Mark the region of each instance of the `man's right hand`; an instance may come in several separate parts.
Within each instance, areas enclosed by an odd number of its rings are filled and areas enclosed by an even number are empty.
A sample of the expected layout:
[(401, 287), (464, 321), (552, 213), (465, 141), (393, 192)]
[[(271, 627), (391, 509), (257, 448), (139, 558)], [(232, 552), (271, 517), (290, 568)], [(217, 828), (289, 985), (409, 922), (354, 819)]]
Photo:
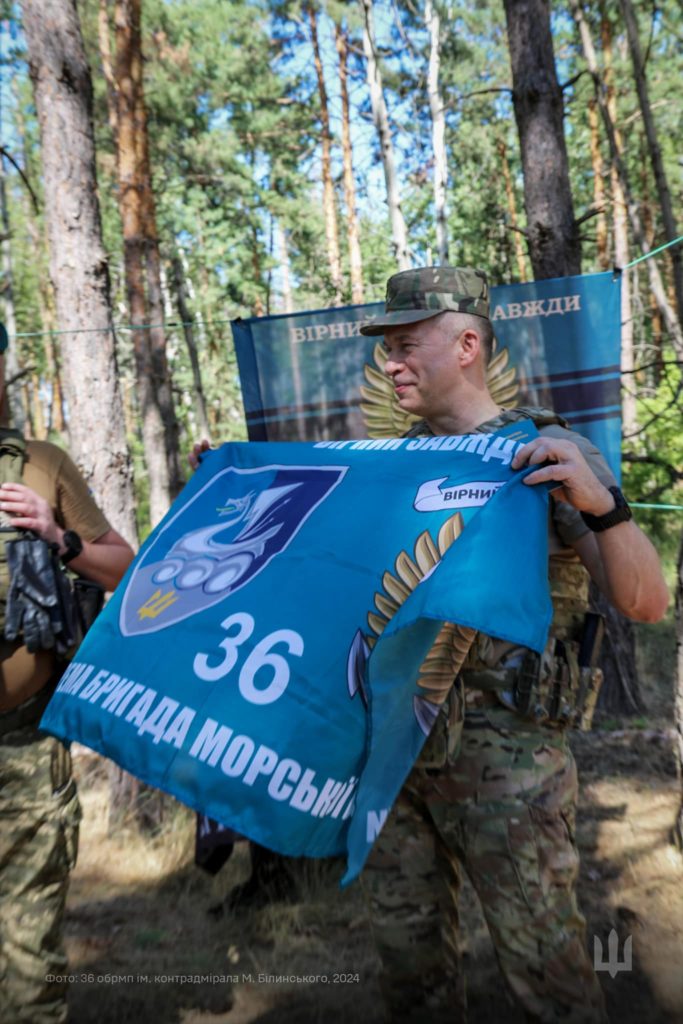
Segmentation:
[(196, 471), (201, 461), (202, 455), (211, 448), (210, 442), (204, 438), (201, 442), (195, 443), (192, 449), (188, 455), (188, 461), (193, 471)]

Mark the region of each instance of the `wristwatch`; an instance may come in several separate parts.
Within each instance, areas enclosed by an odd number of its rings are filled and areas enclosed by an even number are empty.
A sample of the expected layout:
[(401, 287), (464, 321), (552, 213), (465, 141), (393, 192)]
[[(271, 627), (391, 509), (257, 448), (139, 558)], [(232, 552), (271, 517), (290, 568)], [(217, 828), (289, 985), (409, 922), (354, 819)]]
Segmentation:
[(612, 486), (608, 488), (614, 498), (615, 504), (615, 508), (603, 515), (597, 516), (585, 512), (581, 512), (582, 519), (592, 532), (602, 532), (620, 523), (632, 520), (633, 513), (620, 489), (616, 486)]
[(83, 544), (82, 540), (76, 531), (68, 529), (63, 533), (63, 543), (66, 547), (66, 551), (61, 556), (62, 563), (66, 564), (81, 554), (83, 550)]

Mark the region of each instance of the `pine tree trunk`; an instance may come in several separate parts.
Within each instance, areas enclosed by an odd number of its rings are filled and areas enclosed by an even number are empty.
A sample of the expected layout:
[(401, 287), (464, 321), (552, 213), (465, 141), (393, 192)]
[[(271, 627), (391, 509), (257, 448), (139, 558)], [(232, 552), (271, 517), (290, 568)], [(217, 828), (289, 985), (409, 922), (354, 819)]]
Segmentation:
[[(11, 231), (7, 201), (4, 157), (0, 156), (0, 220), (2, 224), (2, 240), (0, 244), (2, 267), (2, 295), (4, 306), (4, 325), (12, 341), (6, 354), (6, 380), (15, 377), (19, 370), (17, 343), (15, 339), (16, 329), (14, 298), (14, 285), (11, 252)], [(26, 418), (20, 382), (6, 388), (6, 397), (9, 419), (12, 426), (23, 432), (25, 428)]]
[(342, 305), (342, 279), (335, 194), (331, 161), (332, 138), (330, 124), (327, 92), (319, 44), (316, 12), (313, 3), (307, 3), (305, 7), (309, 20), (320, 104), (321, 134), (321, 172), (323, 191), (323, 205), (329, 269), (334, 294), (333, 299), (335, 305)]
[(32, 372), (30, 376), (30, 389), (33, 412), (32, 420), (34, 425), (33, 432), (33, 437), (37, 440), (45, 440), (47, 436), (44, 407), (41, 398), (41, 382), (37, 372)]
[(588, 103), (588, 115), (590, 138), (590, 147), (593, 176), (593, 202), (595, 208), (598, 212), (596, 218), (596, 244), (599, 265), (604, 272), (610, 268), (610, 261), (608, 247), (608, 241), (607, 220), (605, 212), (606, 200), (604, 180), (604, 167), (600, 148), (599, 117), (596, 100), (593, 96)]
[[(676, 603), (676, 611), (675, 615), (676, 627), (677, 668), (675, 707), (675, 725), (676, 729), (679, 775), (679, 782), (683, 783), (683, 533), (678, 556), (675, 599)], [(683, 789), (681, 790), (681, 801), (675, 830), (678, 847), (683, 851)]]
[(574, 215), (566, 148), (563, 131), (563, 99), (556, 73), (551, 33), (548, 0), (504, 0), (513, 84), (513, 106), (519, 134), (523, 168), (525, 204), (530, 256), (535, 279), (540, 279), (579, 274), (581, 269), (581, 251), (579, 234)]
[(71, 449), (109, 522), (134, 545), (137, 537), (130, 457), (126, 443), (110, 301), (108, 266), (103, 246), (97, 191), (92, 115), (92, 88), (74, 0), (22, 0), (23, 22), (40, 132), (50, 264), (59, 329), (76, 332), (88, 327), (96, 333), (63, 335), (62, 352), (67, 401), (71, 411), (69, 431)]
[[(621, 394), (622, 416), (622, 433), (627, 437), (633, 435), (637, 429), (637, 412), (635, 391), (633, 337), (634, 333), (631, 294), (631, 281), (628, 269), (623, 269), (621, 284), (621, 361), (622, 383)], [(613, 210), (614, 265), (619, 268), (626, 268), (630, 260), (628, 230), (628, 214), (622, 181), (614, 159), (611, 163), (610, 176)], [(609, 20), (603, 11), (601, 19), (601, 33), (604, 63), (605, 105), (614, 128), (614, 142), (619, 159), (623, 156), (623, 143), (621, 133), (618, 128), (618, 115), (612, 56), (612, 34)]]
[[(665, 234), (667, 241), (673, 241), (679, 233), (672, 206), (671, 195), (665, 170), (649, 97), (635, 14), (631, 0), (620, 0), (620, 4), (626, 26), (640, 108), (648, 144), (649, 155), (655, 181)], [(670, 251), (673, 268), (674, 287), (679, 325), (683, 325), (683, 252), (680, 245), (673, 247)]]
[(445, 140), (445, 128), (444, 105), (439, 86), (440, 50), (440, 18), (432, 0), (426, 0), (424, 12), (425, 21), (429, 34), (430, 42), (427, 87), (432, 126), (432, 145), (434, 157), (434, 167), (433, 186), (435, 210), (435, 220), (438, 261), (442, 266), (448, 264), (448, 238), (446, 202), (448, 177), (447, 158)]
[(523, 282), (527, 280), (527, 268), (525, 255), (518, 224), (517, 208), (514, 190), (508, 162), (506, 145), (503, 139), (498, 139), (497, 144), (498, 153), (501, 159), (501, 165), (504, 179), (510, 226), (513, 236), (516, 262), (519, 281)]
[[(562, 127), (562, 93), (556, 78), (547, 0), (505, 0), (514, 88), (513, 100), (520, 138), (524, 176), (524, 188), (531, 261), (535, 278), (581, 274), (579, 231), (574, 219), (566, 150)], [(612, 701), (631, 711), (639, 706), (632, 625), (608, 605), (604, 598), (594, 595), (598, 608), (606, 615), (608, 636), (604, 648), (602, 666), (605, 673), (605, 684), (601, 702)]]
[(291, 269), (288, 248), (288, 242), (286, 230), (280, 224), (279, 235), (279, 258), (281, 270), (283, 312), (289, 314), (294, 312), (294, 305), (291, 281)]
[(390, 217), (394, 255), (400, 271), (410, 269), (411, 263), (409, 254), (406, 225), (401, 208), (400, 194), (387, 108), (385, 103), (381, 73), (375, 49), (373, 22), (373, 0), (362, 0), (364, 16), (363, 35), (363, 46), (366, 59), (366, 70), (371, 102), (373, 119), (379, 138), (380, 152), (384, 173)]
[(349, 264), (351, 283), (351, 300), (353, 304), (363, 304), (364, 298), (362, 259), (360, 245), (352, 151), (350, 109), (348, 86), (348, 38), (341, 25), (335, 24), (335, 42), (339, 60), (340, 98), (341, 96), (342, 127), (343, 181), (347, 220), (347, 239), (349, 254)]
[(210, 433), (200, 365), (194, 333), (193, 316), (189, 305), (184, 270), (180, 256), (176, 252), (172, 260), (173, 286), (179, 315), (183, 324), (183, 330), (193, 375), (195, 398), (195, 406), (197, 414), (197, 425), (202, 438), (210, 439)]
[(153, 525), (158, 522), (181, 487), (178, 431), (167, 359), (155, 208), (149, 160), (147, 124), (143, 90), (140, 15), (141, 0), (117, 0), (115, 10), (115, 56), (112, 64), (107, 0), (100, 0), (98, 27), (100, 52), (107, 85), (109, 121), (113, 131), (119, 187), (118, 199), (124, 239), (124, 270), (130, 319), (134, 325), (149, 325), (132, 333), (144, 449), (150, 484), (150, 517)]
[[(587, 66), (593, 80), (595, 92), (609, 144), (611, 156), (617, 171), (623, 191), (633, 235), (642, 253), (646, 255), (650, 250), (643, 229), (637, 205), (629, 186), (625, 164), (621, 157), (616, 139), (614, 122), (609, 112), (590, 30), (582, 11), (580, 0), (569, 0), (569, 7), (578, 29)], [(648, 259), (645, 264), (650, 280), (650, 287), (656, 301), (672, 343), (679, 358), (683, 358), (683, 331), (667, 297), (663, 282), (655, 259)]]

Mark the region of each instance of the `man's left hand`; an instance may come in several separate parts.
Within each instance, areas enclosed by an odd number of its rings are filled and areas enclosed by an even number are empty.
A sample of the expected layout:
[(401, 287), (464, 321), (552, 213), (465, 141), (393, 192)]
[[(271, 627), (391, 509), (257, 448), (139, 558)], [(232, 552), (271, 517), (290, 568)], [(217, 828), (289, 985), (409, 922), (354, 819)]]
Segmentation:
[(539, 437), (519, 448), (512, 461), (511, 468), (516, 470), (527, 466), (548, 463), (525, 477), (524, 483), (532, 485), (544, 482), (558, 482), (551, 492), (555, 497), (568, 503), (578, 510), (597, 516), (605, 515), (614, 508), (614, 497), (598, 478), (589, 466), (575, 442), (548, 437)]
[(21, 483), (4, 483), (0, 488), (0, 509), (8, 514), (11, 518), (13, 526), (32, 530), (48, 543), (53, 543), (61, 547), (63, 532), (56, 522), (49, 503), (30, 488)]

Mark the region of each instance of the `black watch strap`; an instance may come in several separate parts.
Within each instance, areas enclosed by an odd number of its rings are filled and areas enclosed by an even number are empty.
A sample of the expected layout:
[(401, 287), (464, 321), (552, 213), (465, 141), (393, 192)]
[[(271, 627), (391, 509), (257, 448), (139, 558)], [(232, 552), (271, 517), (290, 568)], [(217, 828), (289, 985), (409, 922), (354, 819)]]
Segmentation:
[(601, 516), (596, 516), (585, 512), (581, 512), (582, 519), (592, 532), (602, 532), (620, 523), (632, 520), (633, 513), (620, 489), (616, 486), (613, 486), (608, 489), (614, 498), (615, 504), (615, 508)]
[(83, 550), (83, 543), (81, 538), (77, 532), (73, 530), (65, 530), (63, 536), (63, 542), (66, 547), (66, 551), (61, 556), (62, 563), (66, 564), (81, 554)]

